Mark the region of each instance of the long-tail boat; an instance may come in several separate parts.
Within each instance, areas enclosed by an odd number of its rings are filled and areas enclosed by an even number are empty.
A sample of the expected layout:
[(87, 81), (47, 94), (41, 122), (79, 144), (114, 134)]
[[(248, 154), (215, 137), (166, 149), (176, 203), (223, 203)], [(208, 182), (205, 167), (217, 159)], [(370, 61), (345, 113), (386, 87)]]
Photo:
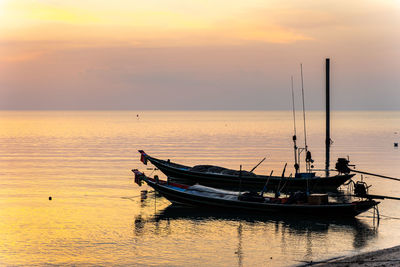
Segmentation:
[[(139, 150), (142, 162), (147, 165), (148, 160), (157, 168), (170, 178), (183, 179), (192, 183), (198, 183), (204, 185), (221, 188), (236, 188), (258, 190), (260, 191), (264, 189), (276, 191), (289, 191), (298, 190), (310, 192), (320, 192), (333, 191), (350, 179), (355, 175), (348, 172), (339, 172), (335, 175), (330, 175), (329, 164), (330, 160), (329, 158), (331, 141), (330, 136), (330, 95), (329, 88), (330, 80), (329, 76), (330, 60), (326, 58), (326, 136), (325, 143), (326, 153), (325, 172), (324, 176), (317, 176), (313, 169), (313, 163), (314, 161), (311, 157), (311, 153), (308, 149), (306, 135), (303, 80), (303, 75), (302, 77), (303, 114), (304, 120), (304, 135), (305, 139), (303, 149), (297, 146), (293, 84), (292, 78), (292, 90), (293, 112), (294, 131), (293, 140), (294, 145), (295, 173), (294, 177), (284, 176), (286, 164), (282, 175), (278, 176), (266, 175), (257, 175), (252, 172), (262, 161), (250, 171), (238, 171), (216, 166), (206, 165), (188, 166), (171, 162), (170, 160), (163, 160), (152, 157), (147, 154), (142, 150)], [(300, 154), (305, 151), (306, 172), (300, 172)]]
[(320, 192), (335, 191), (341, 185), (353, 177), (356, 174), (338, 174), (333, 176), (325, 177), (316, 176), (314, 172), (306, 173), (301, 173), (294, 177), (265, 175), (258, 175), (248, 171), (232, 170), (216, 166), (208, 165), (198, 165), (193, 167), (180, 164), (174, 163), (169, 160), (163, 160), (152, 157), (147, 154), (142, 150), (138, 150), (141, 154), (141, 161), (146, 164), (148, 161), (170, 178), (181, 179), (185, 180), (191, 184), (199, 183), (199, 184), (218, 188), (231, 189), (255, 190), (258, 191), (264, 190), (269, 191), (287, 191), (287, 192), (299, 190), (313, 192)]
[(287, 197), (264, 197), (264, 194), (258, 194), (247, 192), (237, 192), (224, 190), (198, 185), (192, 186), (159, 180), (157, 176), (150, 178), (146, 176), (141, 172), (135, 169), (133, 171), (135, 175), (135, 182), (141, 185), (142, 181), (173, 203), (183, 205), (216, 209), (262, 213), (266, 215), (278, 213), (285, 214), (295, 214), (312, 215), (317, 217), (353, 217), (378, 205), (380, 203), (370, 198), (363, 198), (359, 196), (357, 200), (349, 202), (330, 201), (327, 194), (314, 194), (308, 195), (303, 192), (298, 192)]

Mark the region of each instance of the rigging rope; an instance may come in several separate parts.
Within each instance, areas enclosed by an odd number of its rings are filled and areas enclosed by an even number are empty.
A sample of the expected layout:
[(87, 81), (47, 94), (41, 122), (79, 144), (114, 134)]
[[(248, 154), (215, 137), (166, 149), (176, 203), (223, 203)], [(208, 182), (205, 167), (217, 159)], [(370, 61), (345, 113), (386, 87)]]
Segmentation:
[(294, 131), (293, 139), (294, 145), (294, 158), (295, 162), (294, 166), (296, 174), (297, 174), (300, 168), (299, 162), (298, 161), (298, 157), (300, 157), (300, 155), (297, 155), (298, 151), (298, 148), (296, 143), (297, 137), (296, 126), (295, 107), (294, 95), (293, 76), (291, 76), (291, 84), (292, 102), (293, 115)]

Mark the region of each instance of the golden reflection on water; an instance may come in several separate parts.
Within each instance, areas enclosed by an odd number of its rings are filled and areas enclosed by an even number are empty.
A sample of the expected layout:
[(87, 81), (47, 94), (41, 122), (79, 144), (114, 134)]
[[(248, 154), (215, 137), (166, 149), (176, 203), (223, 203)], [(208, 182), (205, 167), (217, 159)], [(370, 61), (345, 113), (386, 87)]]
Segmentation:
[[(363, 216), (353, 221), (323, 221), (318, 223), (302, 218), (261, 217), (204, 212), (190, 209), (171, 209), (167, 200), (154, 197), (154, 192), (144, 201), (140, 201), (140, 188), (133, 184), (131, 168), (139, 168), (148, 174), (152, 172), (139, 162), (137, 149), (143, 149), (151, 155), (190, 165), (205, 163), (235, 168), (242, 164), (245, 169), (250, 169), (267, 155), (267, 160), (257, 169), (258, 173), (280, 172), (286, 162), (292, 165), (292, 124), (290, 111), (263, 111), (229, 112), (217, 111), (192, 112), (172, 111), (109, 112), (57, 111), (1, 111), (0, 116), (0, 240), (0, 265), (82, 264), (89, 265), (202, 265), (206, 263), (213, 266), (288, 265), (354, 252), (359, 249), (366, 250), (399, 244), (400, 238), (399, 222), (393, 219), (383, 219), (377, 232), (371, 224), (371, 218)], [(400, 112), (335, 112), (332, 119), (333, 159), (349, 154), (358, 169), (400, 177), (399, 151), (393, 148)], [(324, 165), (324, 130), (323, 113), (311, 111), (308, 115), (308, 142), (319, 169)], [(400, 190), (390, 182), (372, 178), (366, 178), (374, 184), (374, 193), (400, 196)], [(397, 202), (386, 201), (380, 206), (381, 214), (400, 217)]]

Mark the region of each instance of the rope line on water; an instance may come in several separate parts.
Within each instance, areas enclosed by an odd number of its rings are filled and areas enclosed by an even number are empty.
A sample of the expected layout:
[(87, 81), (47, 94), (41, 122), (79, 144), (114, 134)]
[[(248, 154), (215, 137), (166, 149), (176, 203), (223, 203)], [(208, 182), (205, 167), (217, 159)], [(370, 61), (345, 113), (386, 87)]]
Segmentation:
[[(387, 219), (400, 220), (400, 217), (394, 217), (381, 214), (378, 216), (385, 218), (383, 219)], [(357, 217), (359, 218), (373, 218), (373, 216), (360, 215), (360, 216)], [(369, 213), (369, 214), (373, 215), (373, 211), (368, 211), (365, 213)]]

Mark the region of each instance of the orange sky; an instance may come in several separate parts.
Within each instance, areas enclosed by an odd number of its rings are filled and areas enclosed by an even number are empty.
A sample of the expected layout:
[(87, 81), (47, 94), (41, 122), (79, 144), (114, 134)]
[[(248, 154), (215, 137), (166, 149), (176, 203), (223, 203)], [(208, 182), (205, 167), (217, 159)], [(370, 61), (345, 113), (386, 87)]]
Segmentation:
[[(175, 109), (287, 109), (287, 86), (292, 74), (298, 82), (298, 68), (300, 61), (304, 64), (311, 108), (320, 108), (323, 63), (326, 56), (332, 58), (338, 100), (332, 106), (341, 109), (398, 109), (400, 102), (398, 70), (399, 66), (400, 0), (334, 1), (221, 1), (118, 1), (0, 0), (0, 109)], [(138, 99), (136, 103), (127, 100)]]

